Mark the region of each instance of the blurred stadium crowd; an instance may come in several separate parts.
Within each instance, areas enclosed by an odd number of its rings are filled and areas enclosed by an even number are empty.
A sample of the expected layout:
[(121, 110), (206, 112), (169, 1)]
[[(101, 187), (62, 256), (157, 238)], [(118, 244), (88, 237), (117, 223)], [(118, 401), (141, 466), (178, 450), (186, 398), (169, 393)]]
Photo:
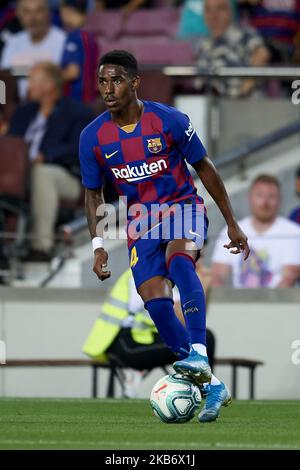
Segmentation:
[[(20, 254), (24, 261), (49, 261), (55, 254), (54, 231), (58, 224), (72, 217), (76, 208), (84, 206), (78, 163), (78, 141), (81, 130), (104, 108), (97, 95), (96, 69), (100, 55), (112, 49), (127, 49), (136, 56), (141, 67), (142, 83), (140, 97), (171, 104), (176, 93), (207, 94), (234, 99), (252, 96), (287, 97), (290, 92), (285, 85), (272, 80), (267, 83), (250, 78), (215, 78), (208, 82), (205, 77), (191, 78), (187, 80), (171, 79), (163, 74), (162, 65), (197, 65), (205, 72), (214, 71), (217, 67), (296, 65), (300, 63), (300, 0), (49, 0), (29, 0), (7, 1), (3, 0), (0, 9), (0, 80), (6, 84), (6, 101), (0, 105), (0, 230), (3, 234), (23, 231), (25, 225), (32, 238), (25, 251)], [(275, 179), (264, 178), (259, 182), (267, 208), (278, 223), (276, 237), (283, 230), (285, 236), (293, 235), (296, 244), (286, 249), (286, 264), (300, 267), (300, 231), (296, 225), (300, 223), (300, 210), (296, 208), (291, 216), (293, 222), (277, 218), (280, 205), (280, 189)], [(263, 271), (266, 254), (258, 251), (257, 258), (252, 260), (262, 273), (261, 280), (254, 279), (249, 272), (238, 274), (251, 286), (268, 286), (268, 272)], [(222, 285), (228, 273), (227, 261), (215, 250), (214, 260), (218, 265), (214, 285)], [(0, 244), (1, 270), (8, 268), (10, 254), (4, 236)], [(295, 269), (285, 286), (296, 285), (299, 271)], [(106, 201), (113, 201), (116, 196), (112, 188), (105, 187)], [(259, 202), (252, 197), (251, 210), (259, 213)], [(300, 195), (299, 170), (296, 176), (296, 192)], [(234, 271), (235, 285), (239, 285), (236, 265)]]

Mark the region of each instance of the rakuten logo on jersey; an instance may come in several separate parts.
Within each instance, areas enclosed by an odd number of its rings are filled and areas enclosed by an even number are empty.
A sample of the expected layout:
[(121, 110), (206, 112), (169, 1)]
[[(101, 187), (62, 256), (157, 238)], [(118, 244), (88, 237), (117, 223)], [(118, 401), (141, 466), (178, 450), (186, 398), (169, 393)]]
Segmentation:
[(128, 163), (125, 167), (119, 168), (111, 168), (111, 172), (112, 171), (116, 179), (124, 179), (129, 182), (133, 182), (144, 179), (148, 178), (158, 173), (163, 170), (167, 169), (167, 164), (164, 158), (159, 160), (149, 163), (145, 162), (138, 166), (130, 166)]

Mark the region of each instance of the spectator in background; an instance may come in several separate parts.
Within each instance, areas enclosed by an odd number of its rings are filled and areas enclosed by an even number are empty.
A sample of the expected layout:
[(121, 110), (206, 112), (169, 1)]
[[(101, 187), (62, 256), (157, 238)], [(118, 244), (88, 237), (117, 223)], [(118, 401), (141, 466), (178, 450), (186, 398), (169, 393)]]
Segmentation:
[(87, 0), (62, 0), (60, 12), (63, 25), (68, 34), (62, 58), (63, 77), (65, 84), (64, 91), (64, 95), (86, 103), (91, 103), (97, 98), (97, 78), (96, 73), (99, 57), (99, 50), (96, 42), (92, 34), (82, 29), (86, 22), (88, 4)]
[[(204, 16), (204, 0), (186, 0), (183, 2), (183, 6), (179, 26), (178, 34), (177, 34), (180, 39), (194, 39), (200, 36), (208, 36), (209, 32)], [(236, 9), (236, 4), (235, 0), (230, 0), (232, 9), (235, 17)]]
[(10, 127), (9, 134), (23, 137), (29, 146), (29, 156), (31, 163), (31, 177), (30, 190), (31, 194), (32, 230), (34, 238), (32, 242), (32, 248), (28, 258), (32, 261), (49, 261), (52, 255), (53, 243), (53, 235), (59, 202), (62, 198), (77, 202), (81, 189), (79, 178), (78, 148), (80, 132), (93, 118), (90, 110), (78, 102), (62, 97), (62, 89), (63, 83), (61, 70), (55, 65), (51, 63), (41, 63), (34, 66), (29, 75), (29, 94), (30, 102), (18, 108), (13, 117)]
[[(65, 39), (65, 33), (58, 28), (50, 25), (50, 13), (47, 0), (19, 0), (17, 3), (17, 13), (24, 30), (10, 37), (4, 47), (1, 60), (1, 68), (6, 69), (20, 69), (25, 76), (29, 72), (30, 68), (35, 64), (42, 61), (49, 61), (57, 64), (61, 63), (62, 56)], [(19, 94), (22, 99), (26, 99), (27, 87), (27, 78), (21, 78), (19, 81)]]
[(249, 200), (251, 215), (238, 222), (243, 230), (247, 232), (250, 251), (249, 259), (242, 261), (241, 255), (232, 256), (222, 248), (227, 239), (225, 230), (222, 231), (214, 249), (212, 271), (213, 281), (212, 285), (215, 287), (227, 285), (231, 278), (234, 287), (243, 288), (253, 288), (266, 287), (270, 288), (281, 287), (293, 287), (300, 275), (300, 228), (294, 223), (285, 218), (278, 215), (281, 200), (280, 185), (275, 177), (268, 175), (260, 175), (252, 182), (249, 193)]
[(0, 8), (0, 57), (4, 46), (6, 42), (12, 34), (19, 32), (22, 28), (18, 18), (16, 15), (14, 3), (16, 3), (9, 0), (2, 0)]
[[(298, 224), (300, 224), (300, 206), (299, 206), (292, 210), (292, 211), (289, 217), (292, 221)], [(299, 166), (296, 172), (295, 179), (295, 191), (296, 195), (300, 198), (300, 166)]]
[[(223, 66), (262, 66), (267, 64), (268, 60), (268, 52), (264, 45), (262, 38), (255, 31), (248, 28), (240, 27), (233, 24), (232, 19), (233, 15), (230, 0), (205, 0), (205, 20), (209, 30), (210, 36), (200, 40), (196, 49), (196, 64), (205, 71), (214, 71), (215, 68)], [(229, 78), (227, 79), (211, 79), (210, 84), (211, 88), (220, 95), (232, 97), (240, 97), (248, 95), (255, 87), (255, 80), (251, 79)], [(197, 88), (205, 89), (206, 82), (202, 79), (197, 79), (196, 84)]]
[(177, 36), (181, 39), (192, 39), (196, 37), (208, 35), (209, 32), (206, 24), (204, 18), (204, 0), (186, 0), (183, 5), (181, 14)]
[(271, 63), (278, 63), (283, 62), (290, 63), (293, 55), (295, 37), (300, 31), (300, 0), (238, 0), (240, 10), (247, 8), (247, 12), (248, 20), (253, 27), (262, 35), (270, 52), (270, 59)]

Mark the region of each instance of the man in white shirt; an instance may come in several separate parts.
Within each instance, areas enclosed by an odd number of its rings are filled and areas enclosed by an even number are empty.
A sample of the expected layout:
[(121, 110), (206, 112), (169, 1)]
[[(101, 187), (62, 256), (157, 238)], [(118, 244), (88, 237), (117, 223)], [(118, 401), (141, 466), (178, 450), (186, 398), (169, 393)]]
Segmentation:
[(245, 262), (239, 253), (233, 257), (224, 248), (227, 238), (226, 229), (222, 231), (216, 243), (213, 255), (212, 275), (213, 279), (212, 286), (217, 287), (227, 285), (231, 282), (234, 287), (241, 288), (255, 288), (266, 287), (270, 288), (281, 287), (293, 287), (300, 277), (300, 228), (294, 223), (285, 218), (278, 215), (281, 200), (280, 185), (275, 177), (268, 175), (260, 175), (252, 183), (249, 193), (250, 216), (238, 222), (243, 231), (247, 233), (251, 251), (249, 257)]
[[(24, 30), (10, 37), (7, 42), (3, 50), (0, 67), (3, 69), (12, 69), (15, 73), (26, 76), (28, 72), (36, 63), (48, 61), (60, 65), (66, 36), (64, 32), (57, 27), (51, 26), (50, 19), (50, 13), (47, 0), (19, 0), (17, 4), (17, 13)], [(18, 83), (19, 87), (19, 92), (22, 99), (26, 98), (27, 88), (27, 78), (20, 78)]]

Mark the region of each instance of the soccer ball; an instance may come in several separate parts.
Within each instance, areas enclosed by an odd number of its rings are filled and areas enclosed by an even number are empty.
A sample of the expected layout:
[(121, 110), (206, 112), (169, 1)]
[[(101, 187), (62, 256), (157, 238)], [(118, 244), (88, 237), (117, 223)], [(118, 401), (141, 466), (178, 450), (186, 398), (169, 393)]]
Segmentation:
[(199, 389), (190, 379), (179, 374), (175, 374), (171, 375), (167, 375), (160, 379), (153, 387), (150, 397), (150, 403), (153, 411), (156, 416), (166, 423), (182, 423), (190, 421), (194, 416), (195, 413), (201, 402), (201, 394)]

